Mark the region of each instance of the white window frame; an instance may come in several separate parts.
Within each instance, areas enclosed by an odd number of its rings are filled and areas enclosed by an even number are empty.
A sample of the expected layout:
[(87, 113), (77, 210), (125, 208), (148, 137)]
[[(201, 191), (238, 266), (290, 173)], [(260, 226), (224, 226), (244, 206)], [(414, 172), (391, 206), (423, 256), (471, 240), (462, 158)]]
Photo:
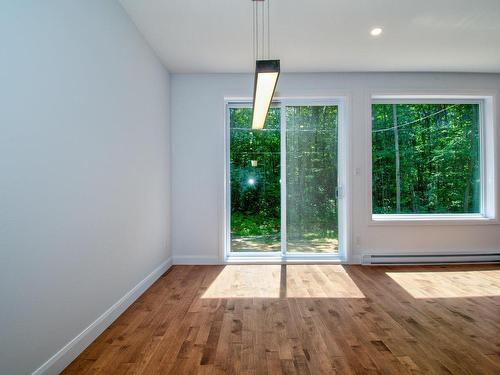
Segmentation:
[[(230, 251), (231, 237), (231, 215), (230, 162), (230, 108), (246, 108), (251, 107), (251, 98), (225, 98), (225, 156), (224, 221), (224, 232), (223, 259), (225, 263), (301, 263), (310, 261), (316, 263), (324, 262), (331, 263), (345, 262), (347, 258), (348, 234), (348, 213), (346, 196), (348, 180), (347, 175), (348, 149), (346, 121), (346, 101), (344, 97), (313, 98), (294, 98), (282, 97), (273, 99), (272, 106), (281, 108), (280, 133), (280, 151), (286, 155), (286, 132), (285, 107), (293, 105), (330, 105), (338, 107), (338, 141), (337, 150), (338, 178), (337, 185), (339, 193), (338, 198), (339, 211), (338, 216), (338, 254), (320, 253), (287, 253), (286, 224), (286, 183), (281, 184), (281, 252), (253, 252), (235, 253)], [(286, 182), (286, 157), (281, 159), (280, 170), (281, 180)]]
[[(369, 225), (413, 225), (417, 224), (428, 225), (460, 225), (483, 224), (498, 224), (497, 211), (498, 200), (496, 190), (497, 175), (495, 166), (496, 162), (496, 136), (494, 114), (494, 95), (485, 95), (419, 94), (414, 95), (400, 94), (372, 94), (370, 102), (368, 127), (369, 149), (368, 156), (367, 181), (369, 181), (367, 199), (368, 199), (369, 215), (368, 221)], [(479, 138), (480, 156), (480, 213), (472, 214), (465, 213), (447, 214), (373, 214), (372, 155), (372, 104), (444, 104), (479, 104), (480, 110)]]

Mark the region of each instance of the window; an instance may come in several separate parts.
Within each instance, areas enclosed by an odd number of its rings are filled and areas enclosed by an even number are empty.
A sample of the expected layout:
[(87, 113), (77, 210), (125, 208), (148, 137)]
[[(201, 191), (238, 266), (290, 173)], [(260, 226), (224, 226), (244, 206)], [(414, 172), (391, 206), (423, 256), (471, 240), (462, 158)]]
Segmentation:
[(483, 214), (482, 153), (481, 135), (482, 121), (482, 100), (405, 100), (385, 99), (372, 102), (372, 213), (375, 219), (387, 215), (478, 216)]
[(270, 109), (263, 129), (251, 129), (251, 107), (249, 103), (228, 103), (227, 109), (228, 133), (228, 159), (227, 172), (228, 182), (226, 240), (226, 254), (232, 256), (271, 256), (284, 258), (303, 257), (312, 255), (338, 258), (342, 256), (340, 212), (341, 208), (339, 183), (343, 178), (339, 170), (339, 123), (340, 101), (323, 101), (291, 99), (274, 103)]

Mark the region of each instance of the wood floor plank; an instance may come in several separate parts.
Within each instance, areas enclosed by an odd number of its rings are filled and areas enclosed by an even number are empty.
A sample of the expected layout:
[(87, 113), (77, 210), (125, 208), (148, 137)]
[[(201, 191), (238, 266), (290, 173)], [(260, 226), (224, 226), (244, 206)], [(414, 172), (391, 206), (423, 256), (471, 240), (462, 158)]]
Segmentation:
[(267, 266), (231, 265), (227, 266), (174, 266), (151, 287), (76, 359), (64, 370), (63, 374), (242, 374), (247, 375), (280, 374), (500, 374), (500, 265), (423, 266), (407, 267), (374, 267), (327, 265), (297, 265)]

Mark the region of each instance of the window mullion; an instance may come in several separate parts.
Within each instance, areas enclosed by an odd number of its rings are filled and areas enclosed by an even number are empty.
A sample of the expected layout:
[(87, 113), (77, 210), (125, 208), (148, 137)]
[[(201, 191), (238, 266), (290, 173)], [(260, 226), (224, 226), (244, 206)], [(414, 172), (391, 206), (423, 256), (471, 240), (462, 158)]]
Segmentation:
[(281, 254), (282, 258), (286, 257), (287, 253), (287, 224), (286, 220), (287, 218), (286, 203), (287, 203), (286, 178), (286, 114), (285, 110), (286, 106), (283, 100), (280, 104), (280, 182), (281, 180), (280, 189), (281, 187), (280, 195), (281, 207), (280, 211), (281, 217)]

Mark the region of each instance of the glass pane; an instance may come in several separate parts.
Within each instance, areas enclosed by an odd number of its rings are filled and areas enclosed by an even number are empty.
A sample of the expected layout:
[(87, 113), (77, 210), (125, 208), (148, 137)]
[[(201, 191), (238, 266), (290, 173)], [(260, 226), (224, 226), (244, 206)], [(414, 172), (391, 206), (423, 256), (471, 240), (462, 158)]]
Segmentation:
[(337, 179), (337, 128), (338, 106), (286, 106), (286, 148), (287, 152), (286, 163), (287, 189), (287, 252), (324, 253), (338, 253), (338, 209), (336, 197)]
[(251, 120), (252, 112), (251, 108), (230, 108), (230, 172), (231, 194), (231, 252), (268, 252), (281, 250), (280, 229), (280, 108), (270, 108), (264, 128), (260, 130), (251, 130)]
[(437, 214), (480, 213), (480, 183), (479, 104), (372, 104), (372, 156), (373, 214)]

